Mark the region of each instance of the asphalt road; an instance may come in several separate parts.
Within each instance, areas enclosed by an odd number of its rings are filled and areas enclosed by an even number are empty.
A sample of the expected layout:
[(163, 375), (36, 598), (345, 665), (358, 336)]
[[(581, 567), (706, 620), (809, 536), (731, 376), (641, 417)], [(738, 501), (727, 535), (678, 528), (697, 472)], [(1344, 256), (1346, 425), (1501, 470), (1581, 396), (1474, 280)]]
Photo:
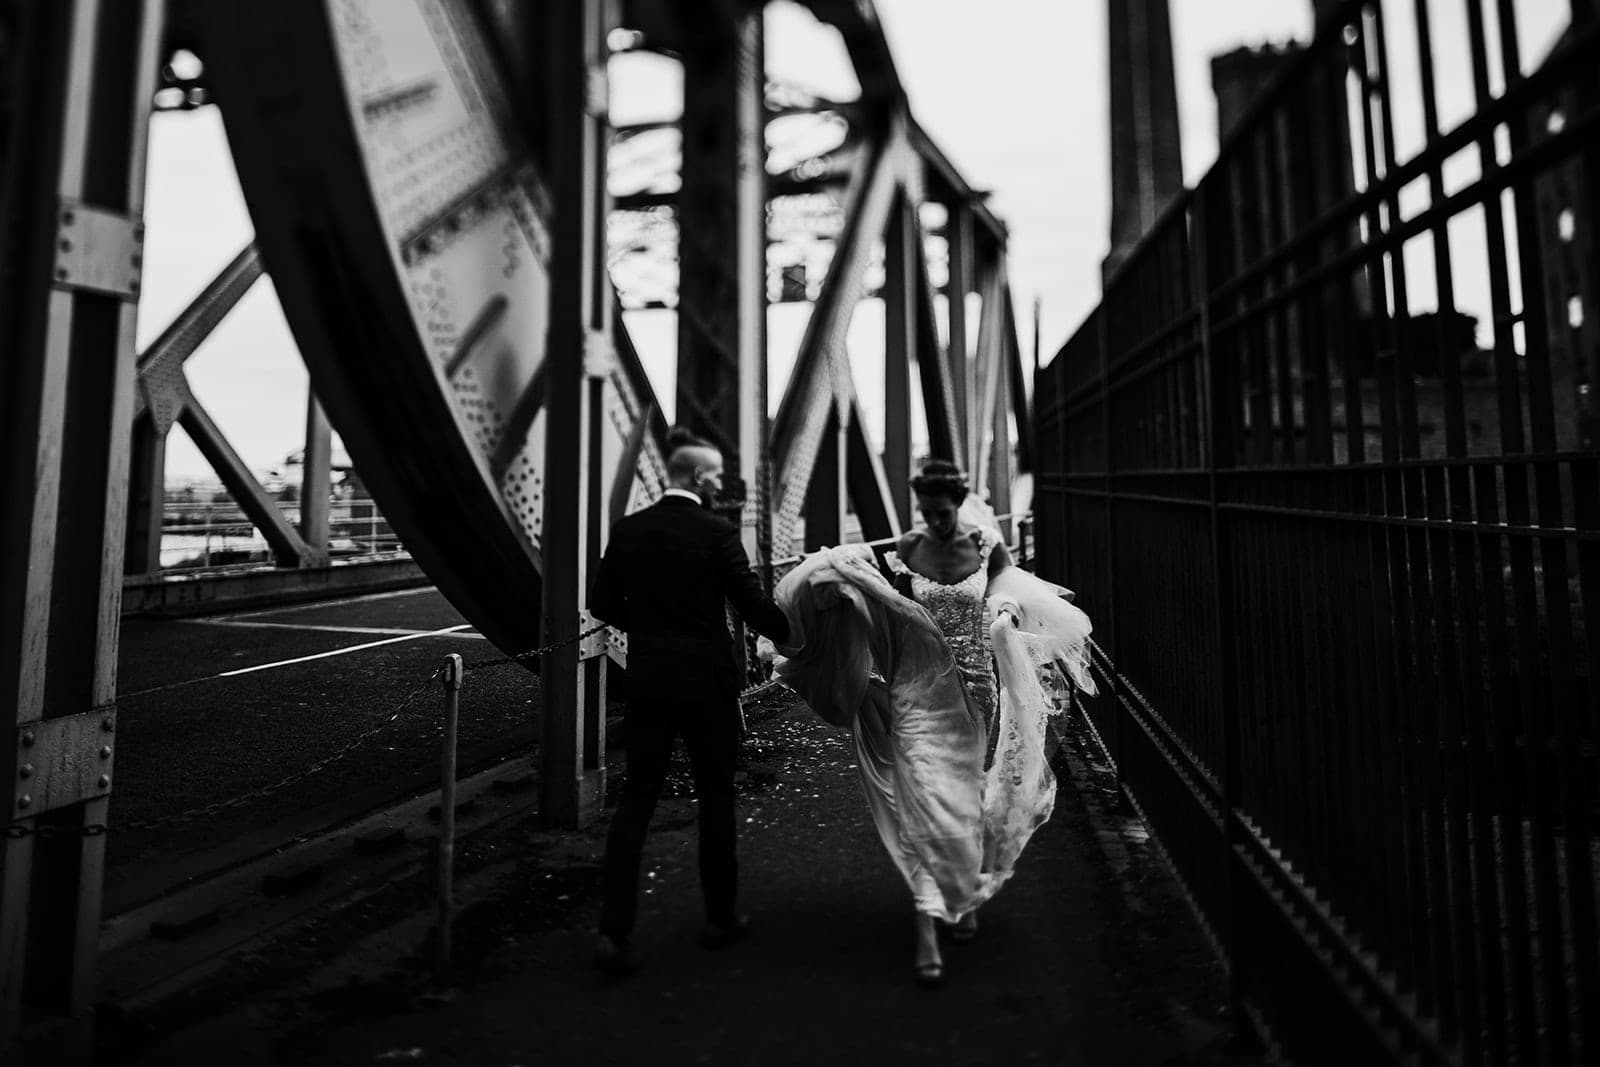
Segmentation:
[[(432, 588), (191, 619), (129, 618), (123, 622), (120, 646), (117, 749), (108, 838), (107, 913), (114, 914), (186, 881), (421, 791), (437, 780), (444, 694), (439, 681), (429, 679), (450, 652), (485, 666), (468, 674), (461, 698), (459, 750), (464, 756), (531, 745), (537, 731), (538, 677), (505, 659)], [(305, 771), (367, 735), (349, 754), (308, 775)], [(198, 811), (204, 814), (175, 821), (171, 817)]]

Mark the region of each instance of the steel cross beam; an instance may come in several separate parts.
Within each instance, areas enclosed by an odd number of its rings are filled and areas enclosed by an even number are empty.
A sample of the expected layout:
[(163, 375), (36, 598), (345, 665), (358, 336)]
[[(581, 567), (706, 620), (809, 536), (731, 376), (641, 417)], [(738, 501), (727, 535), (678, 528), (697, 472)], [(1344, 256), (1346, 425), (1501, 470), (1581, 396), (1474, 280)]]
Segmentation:
[[(913, 125), (904, 114), (891, 114), (887, 129), (865, 157), (846, 198), (845, 223), (774, 425), (773, 442), (782, 494), (777, 503), (774, 543), (786, 552), (804, 510), (808, 548), (837, 540), (843, 531), (843, 517), (819, 511), (854, 504), (865, 538), (896, 536), (911, 520), (909, 363), (917, 362), (930, 453), (964, 460), (977, 490), (987, 492), (998, 512), (1008, 507), (1011, 471), (1010, 420), (1014, 410), (1019, 428), (1028, 427), (1015, 324), (1004, 279), (1003, 243), (984, 231), (981, 250), (965, 237), (954, 236), (953, 265), (969, 251), (982, 251), (982, 316), (976, 366), (982, 377), (967, 407), (952, 370), (965, 371), (964, 345), (949, 357), (939, 344), (934, 293), (929, 279), (919, 211), (929, 161), (918, 149)], [(871, 444), (862, 425), (845, 342), (853, 309), (864, 295), (864, 270), (873, 245), (881, 239), (885, 248), (885, 437), (881, 451)], [(971, 211), (963, 201), (950, 208), (953, 234), (971, 226)], [(952, 309), (964, 301), (965, 270), (953, 267)], [(952, 326), (964, 331), (964, 309), (951, 311)], [(964, 406), (972, 429), (964, 430)], [(824, 483), (811, 487), (814, 474)]]
[(304, 470), (311, 494), (301, 494), (302, 522), (300, 531), (290, 524), (190, 390), (182, 367), (264, 273), (259, 253), (253, 242), (239, 253), (139, 357), (130, 491), (136, 503), (128, 529), (128, 573), (153, 573), (161, 569), (159, 560), (163, 496), (165, 438), (175, 422), (181, 425), (253, 525), (262, 533), (280, 567), (304, 567), (326, 561), (329, 428), (314, 397), (310, 400)]
[(808, 486), (831, 416), (853, 396), (846, 342), (850, 317), (865, 291), (864, 275), (874, 243), (885, 230), (907, 156), (906, 146), (890, 137), (872, 150), (847, 195), (845, 226), (802, 341), (796, 363), (773, 426), (773, 444), (779, 496), (773, 536), (779, 551), (787, 551), (806, 500)]
[(253, 242), (238, 253), (138, 358), (130, 476), (130, 510), (125, 553), (125, 573), (152, 574), (160, 570), (161, 531), (164, 514), (165, 443), (171, 427), (192, 397), (182, 367), (263, 273), (259, 252)]

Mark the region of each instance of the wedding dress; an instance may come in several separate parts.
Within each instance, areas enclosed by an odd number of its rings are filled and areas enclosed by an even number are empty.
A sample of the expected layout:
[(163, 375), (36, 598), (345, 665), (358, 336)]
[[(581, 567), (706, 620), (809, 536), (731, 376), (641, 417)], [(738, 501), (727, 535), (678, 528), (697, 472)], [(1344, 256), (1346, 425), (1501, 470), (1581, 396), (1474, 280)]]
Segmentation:
[[(976, 572), (949, 585), (912, 572), (890, 552), (886, 558), (891, 569), (910, 574), (913, 597), (905, 597), (882, 575), (866, 545), (824, 549), (809, 556), (779, 584), (775, 597), (790, 618), (792, 637), (776, 667), (777, 676), (827, 721), (852, 728), (860, 777), (879, 836), (911, 889), (917, 910), (953, 923), (991, 897), (1009, 877), (1029, 837), (1052, 813), (1055, 783), (1045, 745), (1048, 718), (1065, 712), (1069, 684), (1094, 693), (1087, 669), (1087, 640), (1092, 628), (1088, 616), (1061, 597), (1067, 591), (1012, 566), (989, 577), (989, 556), (1002, 539), (993, 525), (980, 525), (980, 563)], [(990, 729), (996, 734), (992, 764), (984, 768)]]

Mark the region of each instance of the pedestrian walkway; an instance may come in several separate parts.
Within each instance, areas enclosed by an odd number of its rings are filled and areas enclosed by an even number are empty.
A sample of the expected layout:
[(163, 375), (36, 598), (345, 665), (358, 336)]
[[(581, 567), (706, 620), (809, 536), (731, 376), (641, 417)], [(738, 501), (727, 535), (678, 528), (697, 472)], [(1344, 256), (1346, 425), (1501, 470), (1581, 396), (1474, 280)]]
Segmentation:
[(456, 935), (457, 970), (449, 999), (426, 995), (421, 960), (424, 917), (340, 947), (332, 960), (304, 941), (284, 948), (305, 958), (305, 973), (283, 989), (143, 1049), (139, 1063), (524, 1065), (573, 1064), (1242, 1064), (1256, 1061), (1230, 1048), (1223, 973), (1149, 842), (1117, 826), (1113, 802), (1080, 739), (1070, 737), (1057, 764), (1073, 776), (1060, 785), (1056, 815), (1037, 834), (1012, 881), (983, 912), (975, 942), (945, 945), (948, 982), (936, 991), (916, 987), (911, 970), (913, 923), (907, 892), (876, 837), (852, 765), (848, 738), (785, 696), (754, 713), (740, 788), (742, 904), (756, 922), (751, 938), (721, 952), (699, 948), (693, 805), (685, 772), (672, 775), (647, 849), (638, 941), (644, 967), (628, 980), (603, 981), (590, 966), (604, 823), (582, 833), (555, 833), (525, 821), (472, 843)]

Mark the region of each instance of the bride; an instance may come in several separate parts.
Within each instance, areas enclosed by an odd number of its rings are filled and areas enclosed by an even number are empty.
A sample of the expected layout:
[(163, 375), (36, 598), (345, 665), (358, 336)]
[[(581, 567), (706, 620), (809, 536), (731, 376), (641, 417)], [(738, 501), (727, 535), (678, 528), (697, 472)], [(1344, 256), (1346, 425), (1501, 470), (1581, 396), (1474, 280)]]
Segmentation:
[(879, 836), (911, 890), (917, 918), (915, 974), (921, 985), (938, 985), (944, 976), (936, 923), (953, 924), (952, 936), (961, 940), (976, 935), (976, 909), (1003, 886), (1029, 837), (1052, 813), (1055, 785), (1045, 748), (1046, 718), (1064, 711), (1069, 682), (1093, 694), (1085, 650), (1091, 626), (1087, 616), (1061, 597), (1068, 592), (1014, 567), (989, 509), (969, 494), (966, 479), (952, 462), (930, 459), (911, 483), (926, 528), (910, 531), (885, 558), (887, 575), (875, 565), (870, 547), (858, 545), (824, 549), (809, 556), (779, 584), (775, 597), (791, 621), (791, 642), (779, 648), (776, 675), (826, 720), (852, 729), (859, 771)]

